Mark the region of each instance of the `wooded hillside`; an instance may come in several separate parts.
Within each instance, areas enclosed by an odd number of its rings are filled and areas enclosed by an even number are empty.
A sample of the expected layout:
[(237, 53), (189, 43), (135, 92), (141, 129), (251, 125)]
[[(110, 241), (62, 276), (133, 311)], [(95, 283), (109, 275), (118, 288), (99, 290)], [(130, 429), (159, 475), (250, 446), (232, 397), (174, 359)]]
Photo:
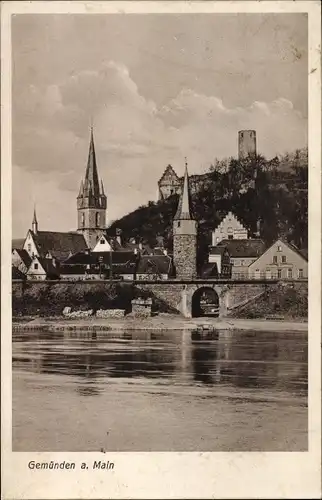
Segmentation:
[[(198, 188), (192, 197), (193, 213), (199, 224), (199, 233), (198, 242), (200, 263), (205, 259), (207, 248), (211, 241), (211, 231), (216, 228), (222, 217), (228, 210), (232, 211), (249, 230), (251, 236), (255, 234), (257, 222), (261, 220), (261, 236), (268, 245), (281, 236), (300, 248), (307, 248), (308, 236), (308, 153), (306, 148), (290, 154), (268, 160), (261, 156), (239, 160), (232, 158), (215, 162), (208, 172), (200, 177)], [(123, 237), (127, 240), (133, 237), (153, 246), (157, 243), (157, 236), (163, 236), (166, 247), (171, 250), (172, 246), (172, 223), (179, 197), (175, 195), (166, 200), (157, 202), (150, 202), (113, 223), (107, 232), (114, 236), (116, 228), (122, 229)]]

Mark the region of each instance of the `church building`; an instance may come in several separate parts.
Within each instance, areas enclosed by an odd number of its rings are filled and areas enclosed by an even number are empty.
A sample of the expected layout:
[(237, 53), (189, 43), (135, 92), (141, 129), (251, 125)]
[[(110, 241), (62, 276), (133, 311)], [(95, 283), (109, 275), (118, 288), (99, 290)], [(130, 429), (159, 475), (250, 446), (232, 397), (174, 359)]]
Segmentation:
[(87, 166), (85, 174), (85, 178), (81, 182), (77, 203), (78, 221), (77, 231), (83, 235), (89, 248), (94, 248), (102, 232), (106, 227), (106, 217), (107, 199), (104, 191), (103, 182), (99, 180), (93, 134), (93, 129), (91, 128), (90, 142)]

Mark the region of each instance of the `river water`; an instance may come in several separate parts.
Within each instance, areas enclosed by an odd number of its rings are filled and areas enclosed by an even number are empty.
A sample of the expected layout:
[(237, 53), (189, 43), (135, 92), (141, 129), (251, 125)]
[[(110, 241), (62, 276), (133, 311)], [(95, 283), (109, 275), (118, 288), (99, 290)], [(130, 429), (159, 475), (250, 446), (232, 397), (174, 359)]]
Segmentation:
[(62, 332), (51, 334), (44, 332), (13, 333), (13, 451), (288, 451), (307, 451), (307, 332), (290, 332), (220, 331), (199, 335), (188, 330), (156, 332), (146, 331), (105, 333)]

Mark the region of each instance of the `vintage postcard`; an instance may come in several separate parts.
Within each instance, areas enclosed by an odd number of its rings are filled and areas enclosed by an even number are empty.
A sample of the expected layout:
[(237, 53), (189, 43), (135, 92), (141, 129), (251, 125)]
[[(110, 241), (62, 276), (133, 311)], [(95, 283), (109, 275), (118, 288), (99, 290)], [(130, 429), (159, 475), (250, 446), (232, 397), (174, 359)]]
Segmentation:
[(321, 91), (321, 54), (320, 1), (95, 2), (34, 2), (2, 2), (1, 17), (1, 152), (2, 428), (2, 495), (3, 499), (152, 498), (320, 498), (321, 494)]

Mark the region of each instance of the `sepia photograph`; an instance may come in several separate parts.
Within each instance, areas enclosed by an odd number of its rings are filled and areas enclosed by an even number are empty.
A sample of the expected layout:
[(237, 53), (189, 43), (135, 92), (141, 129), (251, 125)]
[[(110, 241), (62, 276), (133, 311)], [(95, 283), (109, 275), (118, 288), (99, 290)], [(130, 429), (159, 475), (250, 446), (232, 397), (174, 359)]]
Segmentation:
[[(205, 11), (194, 9), (147, 12), (130, 10), (95, 11), (94, 1), (92, 12), (13, 12), (10, 18), (11, 112), (11, 215), (10, 219), (11, 261), (11, 333), (12, 408), (11, 437), (12, 452), (29, 452), (28, 469), (75, 469), (75, 461), (66, 459), (62, 453), (95, 452), (88, 468), (111, 471), (117, 466), (117, 452), (309, 452), (309, 388), (309, 263), (316, 255), (316, 244), (309, 241), (311, 155), (312, 131), (309, 126), (309, 13), (304, 11)], [(51, 461), (40, 457), (50, 451)]]

